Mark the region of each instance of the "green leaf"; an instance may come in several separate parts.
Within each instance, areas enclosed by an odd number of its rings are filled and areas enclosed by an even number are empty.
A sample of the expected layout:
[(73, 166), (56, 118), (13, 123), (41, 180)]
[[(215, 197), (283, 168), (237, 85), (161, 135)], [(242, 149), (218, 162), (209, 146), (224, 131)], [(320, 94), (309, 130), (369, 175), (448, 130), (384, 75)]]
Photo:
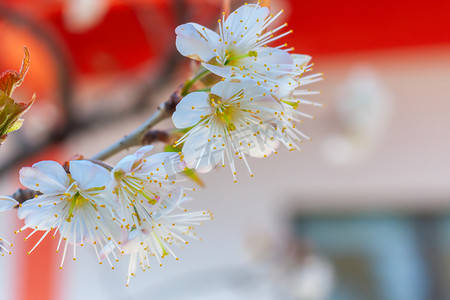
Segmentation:
[(21, 128), (23, 124), (24, 119), (18, 119), (17, 121), (12, 124), (9, 128), (7, 132), (8, 133), (15, 131)]

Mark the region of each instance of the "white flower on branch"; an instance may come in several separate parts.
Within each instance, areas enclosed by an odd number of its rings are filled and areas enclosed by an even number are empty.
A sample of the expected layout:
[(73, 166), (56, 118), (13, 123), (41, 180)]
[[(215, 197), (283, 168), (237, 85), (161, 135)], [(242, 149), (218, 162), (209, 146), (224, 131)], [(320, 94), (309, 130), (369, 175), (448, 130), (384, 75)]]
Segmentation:
[[(0, 196), (0, 212), (5, 211), (11, 210), (19, 204), (16, 200), (10, 197), (6, 196)], [(6, 240), (2, 238), (0, 238), (0, 253), (3, 257), (5, 252), (11, 254), (11, 251), (7, 251), (9, 250), (5, 247), (5, 244), (11, 246), (12, 246), (12, 244)]]
[(243, 160), (251, 173), (250, 167), (247, 162), (246, 155), (256, 157), (265, 157), (274, 151), (279, 143), (277, 129), (283, 109), (281, 103), (274, 98), (269, 91), (252, 80), (236, 80), (222, 81), (212, 87), (210, 93), (204, 92), (193, 92), (184, 97), (177, 106), (172, 118), (176, 128), (191, 128), (176, 144), (184, 143), (182, 151), (184, 160), (189, 168), (194, 168), (200, 172), (208, 172), (220, 162), (225, 166), (225, 155), (229, 163), (235, 179), (236, 172), (234, 155)]
[(286, 49), (286, 43), (275, 47), (269, 47), (268, 45), (291, 33), (292, 30), (286, 31), (287, 22), (269, 31), (269, 26), (280, 16), (283, 11), (274, 16), (270, 14), (268, 8), (259, 6), (259, 2), (255, 4), (248, 4), (240, 7), (226, 18), (224, 12), (222, 20), (218, 19), (219, 29), (219, 34), (194, 22), (181, 25), (176, 28), (176, 45), (179, 52), (183, 55), (202, 62), (203, 67), (215, 74), (225, 78), (233, 77), (253, 79), (271, 89), (278, 88), (280, 79), (292, 81), (293, 77), (300, 75), (296, 66), (295, 58), (289, 54), (290, 49)]
[(146, 146), (141, 148), (133, 154), (125, 157), (115, 166), (111, 172), (114, 191), (119, 200), (122, 226), (129, 230), (134, 227), (140, 227), (147, 222), (160, 206), (156, 204), (162, 201), (166, 203), (174, 202), (178, 202), (183, 195), (183, 189), (176, 185), (176, 174), (184, 170), (185, 164), (181, 162), (180, 157), (177, 153), (171, 152), (162, 152), (148, 157), (148, 153), (152, 150), (153, 146)]
[[(121, 249), (117, 249), (113, 243), (109, 243), (102, 251), (100, 255), (105, 256), (117, 250), (123, 255), (130, 255), (127, 280), (127, 285), (130, 283), (131, 276), (135, 276), (136, 270), (138, 266), (144, 271), (150, 268), (150, 257), (155, 257), (161, 267), (162, 266), (161, 259), (171, 254), (176, 260), (179, 260), (171, 248), (174, 245), (182, 246), (188, 244), (187, 238), (198, 239), (194, 231), (194, 226), (201, 225), (203, 221), (212, 219), (212, 214), (207, 211), (199, 211), (189, 213), (179, 205), (187, 199), (183, 194), (174, 201), (167, 197), (163, 198), (155, 204), (154, 212), (149, 214), (149, 219), (137, 226), (132, 228), (124, 242), (121, 245)], [(172, 213), (176, 208), (181, 212), (177, 214)]]
[(20, 180), (23, 185), (30, 189), (39, 191), (43, 194), (25, 202), (19, 207), (18, 217), (25, 220), (25, 225), (19, 231), (29, 228), (33, 229), (26, 239), (38, 231), (44, 231), (42, 237), (28, 253), (32, 252), (48, 234), (50, 231), (54, 230), (53, 238), (59, 230), (60, 236), (57, 252), (64, 241), (62, 262), (60, 268), (62, 268), (69, 244), (73, 245), (73, 259), (76, 260), (76, 251), (77, 245), (82, 246), (86, 243), (93, 245), (99, 259), (97, 246), (102, 247), (111, 241), (117, 245), (115, 236), (120, 233), (120, 228), (116, 222), (117, 203), (112, 192), (107, 190), (111, 180), (109, 171), (103, 167), (89, 161), (79, 160), (70, 162), (68, 174), (61, 165), (53, 161), (42, 161), (35, 164), (31, 167), (25, 167), (20, 170)]

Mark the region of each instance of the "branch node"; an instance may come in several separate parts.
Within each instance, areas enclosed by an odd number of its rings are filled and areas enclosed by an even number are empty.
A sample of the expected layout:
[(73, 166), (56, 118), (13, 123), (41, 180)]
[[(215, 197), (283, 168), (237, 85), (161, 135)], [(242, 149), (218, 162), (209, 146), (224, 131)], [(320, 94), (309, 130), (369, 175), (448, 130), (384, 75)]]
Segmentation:
[(18, 189), (15, 193), (10, 196), (13, 198), (20, 203), (18, 204), (22, 204), (27, 200), (35, 198), (35, 196), (41, 195), (42, 194), (41, 192), (28, 189)]
[(159, 130), (150, 130), (143, 136), (142, 141), (142, 145), (147, 145), (160, 141), (158, 142), (168, 143), (170, 135), (169, 134), (167, 131)]

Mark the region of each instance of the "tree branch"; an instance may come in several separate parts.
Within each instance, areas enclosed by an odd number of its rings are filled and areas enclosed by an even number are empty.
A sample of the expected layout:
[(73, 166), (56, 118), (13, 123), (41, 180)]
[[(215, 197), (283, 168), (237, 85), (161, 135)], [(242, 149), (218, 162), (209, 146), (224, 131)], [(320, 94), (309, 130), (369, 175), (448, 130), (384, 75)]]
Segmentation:
[(156, 112), (151, 116), (141, 125), (128, 135), (124, 137), (120, 140), (93, 156), (91, 159), (98, 160), (104, 160), (123, 150), (127, 149), (134, 146), (138, 146), (143, 144), (143, 141), (148, 131), (161, 121), (171, 116), (175, 110), (176, 106), (179, 102), (181, 98), (180, 93), (180, 88), (173, 93), (167, 101), (163, 103), (158, 107)]
[(170, 140), (170, 135), (168, 131), (162, 130), (151, 130), (146, 133), (142, 139), (142, 144), (145, 145), (149, 145), (155, 142), (162, 142), (167, 144)]
[(21, 204), (25, 202), (25, 201), (33, 198), (42, 194), (38, 191), (36, 191), (29, 189), (18, 189), (15, 193), (10, 196), (20, 203)]

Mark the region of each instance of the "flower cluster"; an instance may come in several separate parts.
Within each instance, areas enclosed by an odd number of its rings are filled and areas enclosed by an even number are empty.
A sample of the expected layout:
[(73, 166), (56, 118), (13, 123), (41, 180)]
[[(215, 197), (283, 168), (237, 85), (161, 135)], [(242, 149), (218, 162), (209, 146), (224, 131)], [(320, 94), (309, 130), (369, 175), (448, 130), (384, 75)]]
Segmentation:
[(252, 175), (246, 156), (257, 157), (264, 157), (276, 151), (279, 144), (283, 144), (290, 150), (300, 150), (299, 143), (310, 139), (295, 126), (305, 118), (313, 117), (298, 110), (299, 104), (322, 105), (303, 99), (303, 96), (317, 93), (299, 87), (321, 79), (321, 74), (315, 74), (303, 77), (304, 73), (311, 70), (310, 57), (306, 55), (291, 54), (285, 44), (272, 46), (274, 42), (292, 32), (284, 30), (288, 24), (283, 24), (273, 29), (269, 29), (283, 11), (274, 16), (270, 14), (268, 7), (261, 7), (259, 3), (243, 5), (228, 16), (218, 20), (218, 33), (195, 23), (189, 23), (178, 26), (176, 30), (176, 46), (181, 54), (201, 62), (201, 68), (195, 79), (210, 73), (217, 75), (217, 81), (202, 91), (192, 92), (182, 99), (173, 115), (173, 122), (177, 128), (187, 129), (187, 133), (177, 141), (177, 145), (183, 144), (182, 152), (188, 168), (194, 168), (200, 172), (207, 172), (220, 163), (224, 166), (227, 159), (236, 182), (236, 172), (234, 157), (242, 159)]
[(174, 243), (187, 243), (185, 236), (194, 237), (192, 232), (193, 226), (211, 218), (211, 213), (204, 211), (189, 213), (183, 210), (178, 214), (172, 214), (177, 209), (181, 209), (180, 204), (186, 200), (183, 187), (179, 185), (175, 175), (184, 170), (184, 164), (177, 153), (164, 153), (148, 156), (153, 146), (145, 146), (133, 154), (125, 157), (113, 168), (85, 160), (70, 161), (68, 172), (59, 164), (53, 161), (41, 161), (30, 167), (21, 168), (19, 181), (28, 188), (39, 191), (41, 194), (21, 205), (18, 211), (19, 218), (24, 219), (26, 223), (19, 231), (29, 228), (33, 231), (24, 239), (27, 239), (38, 231), (45, 231), (39, 241), (28, 253), (31, 253), (48, 234), (53, 231), (53, 239), (59, 231), (58, 251), (63, 248), (61, 269), (64, 263), (69, 243), (73, 246), (73, 259), (76, 260), (76, 248), (85, 244), (92, 245), (101, 264), (104, 257), (114, 269), (110, 255), (117, 261), (119, 255), (131, 254), (129, 277), (134, 274), (137, 261), (144, 267), (149, 267), (149, 256), (155, 256), (160, 265), (160, 257), (170, 254), (177, 258), (170, 247)]

